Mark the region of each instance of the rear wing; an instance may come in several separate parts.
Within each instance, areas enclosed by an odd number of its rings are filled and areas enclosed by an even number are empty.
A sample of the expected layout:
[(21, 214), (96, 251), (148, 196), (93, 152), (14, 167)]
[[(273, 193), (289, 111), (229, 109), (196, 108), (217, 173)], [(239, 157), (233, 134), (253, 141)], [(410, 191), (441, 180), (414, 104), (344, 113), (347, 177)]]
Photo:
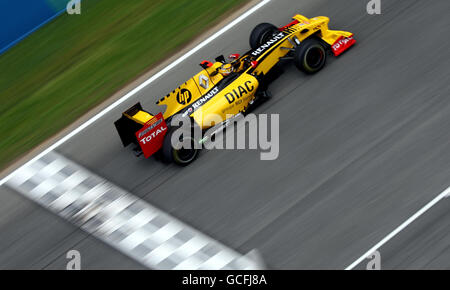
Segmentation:
[(155, 116), (143, 110), (141, 104), (137, 103), (123, 113), (121, 118), (114, 123), (117, 131), (124, 147), (125, 147), (133, 143), (141, 149), (145, 157), (147, 158), (154, 154), (162, 147), (164, 138), (168, 128), (161, 112)]
[(137, 141), (135, 136), (135, 132), (139, 131), (144, 126), (136, 122), (127, 116), (133, 116), (139, 111), (143, 110), (141, 105), (142, 104), (138, 103), (133, 106), (124, 112), (119, 120), (117, 120), (114, 124), (121, 140), (124, 147), (128, 146), (129, 144), (134, 143), (137, 145)]

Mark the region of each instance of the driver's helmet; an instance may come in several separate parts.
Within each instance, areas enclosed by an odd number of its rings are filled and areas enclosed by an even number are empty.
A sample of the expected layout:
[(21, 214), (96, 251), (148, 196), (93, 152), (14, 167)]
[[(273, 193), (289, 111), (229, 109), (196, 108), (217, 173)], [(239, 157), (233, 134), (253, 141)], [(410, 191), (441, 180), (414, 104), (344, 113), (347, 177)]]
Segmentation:
[(230, 64), (224, 64), (218, 69), (219, 73), (220, 73), (224, 76), (228, 76), (229, 75), (234, 71), (234, 67)]

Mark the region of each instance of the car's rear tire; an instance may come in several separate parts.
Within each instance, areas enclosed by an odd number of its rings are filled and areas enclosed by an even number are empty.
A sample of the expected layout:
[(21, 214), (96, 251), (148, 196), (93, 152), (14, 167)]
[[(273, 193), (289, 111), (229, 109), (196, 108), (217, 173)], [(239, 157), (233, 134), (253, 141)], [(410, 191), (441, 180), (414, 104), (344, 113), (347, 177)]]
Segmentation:
[(171, 128), (166, 135), (164, 139), (162, 150), (163, 160), (168, 163), (174, 163), (181, 166), (186, 166), (193, 162), (198, 156), (200, 150), (194, 147), (196, 141), (192, 133), (188, 134), (183, 133), (178, 141), (180, 144), (187, 139), (190, 144), (190, 148), (185, 148), (175, 149), (172, 145), (172, 137), (175, 132), (178, 128)]
[(308, 74), (313, 74), (319, 71), (325, 66), (327, 57), (327, 52), (325, 47), (319, 39), (315, 38), (308, 38), (299, 45), (296, 49), (294, 55), (294, 62), (298, 69)]
[(256, 49), (271, 39), (273, 35), (279, 32), (277, 27), (275, 25), (268, 23), (261, 23), (255, 27), (251, 33), (250, 38), (250, 47), (254, 50)]

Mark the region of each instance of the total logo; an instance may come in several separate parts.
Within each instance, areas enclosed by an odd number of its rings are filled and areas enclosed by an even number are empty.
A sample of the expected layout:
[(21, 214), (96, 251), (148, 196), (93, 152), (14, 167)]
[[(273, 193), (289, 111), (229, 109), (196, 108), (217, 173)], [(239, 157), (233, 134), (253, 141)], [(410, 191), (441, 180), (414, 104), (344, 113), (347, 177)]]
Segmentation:
[[(162, 123), (162, 119), (161, 119), (159, 120), (158, 120), (152, 124), (147, 128), (141, 132), (139, 134), (139, 138), (140, 138), (145, 135), (150, 131), (157, 126)], [(151, 122), (155, 119), (153, 119), (149, 122)]]
[(153, 132), (148, 136), (144, 138), (143, 138), (139, 141), (144, 144), (144, 145), (149, 142), (153, 139), (155, 138), (162, 133), (167, 130), (167, 127), (163, 126), (157, 129), (157, 130)]
[(332, 46), (333, 50), (335, 50), (335, 51), (341, 48), (341, 46), (343, 46), (348, 45), (346, 44), (353, 40), (353, 36), (347, 38), (343, 38), (337, 42)]
[(284, 32), (281, 32), (276, 35), (260, 47), (252, 52), (253, 57), (254, 56), (257, 56), (264, 52), (265, 50), (269, 48), (275, 43), (282, 39), (285, 35)]

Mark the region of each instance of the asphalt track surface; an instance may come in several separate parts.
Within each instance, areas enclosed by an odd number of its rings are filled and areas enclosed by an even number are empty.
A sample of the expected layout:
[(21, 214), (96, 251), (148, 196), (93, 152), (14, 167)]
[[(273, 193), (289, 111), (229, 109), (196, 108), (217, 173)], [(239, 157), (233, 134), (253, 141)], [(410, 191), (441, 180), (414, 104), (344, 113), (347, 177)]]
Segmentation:
[[(58, 152), (236, 250), (244, 254), (258, 248), (269, 269), (344, 269), (389, 233), (450, 185), (450, 59), (448, 55), (450, 43), (449, 1), (382, 0), (382, 15), (367, 15), (365, 1), (274, 0), (232, 29), (58, 148)], [(289, 22), (291, 16), (298, 12), (310, 17), (324, 15), (331, 17), (330, 28), (353, 31), (358, 42), (349, 52), (336, 59), (330, 58), (326, 68), (317, 75), (306, 76), (288, 64), (284, 74), (269, 87), (274, 97), (256, 109), (255, 113), (280, 114), (280, 157), (274, 161), (259, 161), (259, 151), (204, 151), (198, 160), (187, 168), (163, 164), (153, 159), (134, 158), (130, 148), (123, 149), (112, 124), (122, 111), (139, 101), (149, 110), (158, 111), (154, 101), (200, 70), (198, 63), (204, 59), (211, 59), (220, 54), (241, 53), (248, 50), (248, 37), (255, 24), (269, 21), (280, 26)], [(142, 268), (142, 266), (2, 185), (0, 192), (0, 268), (42, 268), (65, 269), (65, 252), (71, 249), (80, 250), (82, 257), (82, 267), (86, 269)], [(450, 199), (444, 199), (380, 249), (383, 269), (450, 269)]]

